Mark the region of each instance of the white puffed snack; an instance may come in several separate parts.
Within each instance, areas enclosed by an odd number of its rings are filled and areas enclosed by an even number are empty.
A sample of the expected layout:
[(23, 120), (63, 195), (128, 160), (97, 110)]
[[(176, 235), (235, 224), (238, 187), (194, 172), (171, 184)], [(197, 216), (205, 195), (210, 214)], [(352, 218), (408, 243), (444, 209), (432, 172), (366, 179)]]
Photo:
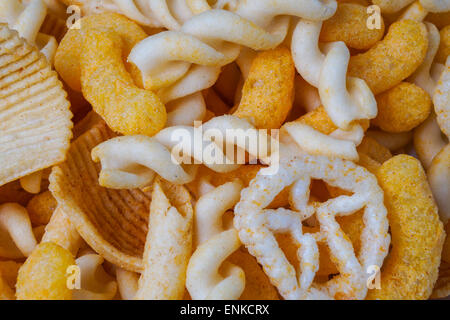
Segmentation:
[[(370, 266), (381, 266), (388, 252), (390, 240), (388, 229), (387, 211), (383, 204), (383, 193), (377, 183), (376, 178), (365, 169), (352, 162), (320, 156), (303, 155), (281, 163), (278, 173), (270, 176), (258, 174), (251, 182), (249, 187), (242, 191), (240, 201), (235, 208), (234, 226), (238, 229), (240, 238), (251, 254), (256, 257), (271, 281), (285, 299), (317, 299), (336, 298), (363, 299), (367, 292), (367, 271)], [(363, 208), (365, 227), (361, 235), (361, 249), (357, 258), (349, 239), (342, 230), (334, 217), (350, 215)], [(352, 192), (352, 196), (340, 196), (322, 203), (309, 203), (309, 188), (311, 179), (322, 179), (328, 184)], [(325, 242), (340, 274), (323, 284), (314, 283), (314, 278), (319, 266), (319, 255), (317, 242)], [(290, 233), (295, 244), (300, 247), (297, 253), (300, 265), (292, 266), (278, 245), (273, 233)], [(290, 199), (292, 209), (264, 209), (270, 204), (277, 194), (291, 184)], [(302, 233), (302, 221), (314, 215), (320, 225), (320, 233)], [(296, 270), (300, 272), (297, 277)]]

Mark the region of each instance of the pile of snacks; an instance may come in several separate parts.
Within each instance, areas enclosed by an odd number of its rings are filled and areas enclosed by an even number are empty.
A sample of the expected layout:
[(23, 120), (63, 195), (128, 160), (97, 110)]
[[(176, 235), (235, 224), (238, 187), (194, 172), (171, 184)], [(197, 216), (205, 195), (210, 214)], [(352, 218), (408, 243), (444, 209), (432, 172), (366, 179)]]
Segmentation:
[(450, 0), (171, 0), (0, 0), (0, 299), (425, 299), (450, 297), (450, 68)]

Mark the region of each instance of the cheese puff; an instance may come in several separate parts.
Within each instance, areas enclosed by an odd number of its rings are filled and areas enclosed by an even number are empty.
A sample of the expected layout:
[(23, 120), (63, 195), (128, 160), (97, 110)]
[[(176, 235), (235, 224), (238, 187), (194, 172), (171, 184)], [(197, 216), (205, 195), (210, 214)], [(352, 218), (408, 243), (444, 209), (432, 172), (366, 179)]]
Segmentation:
[(428, 40), (426, 27), (423, 23), (411, 20), (402, 20), (392, 24), (389, 28), (388, 32), (384, 39), (367, 51), (350, 58), (348, 70), (348, 76), (356, 77), (365, 80), (368, 86), (370, 87), (374, 94), (378, 94), (393, 87), (412, 74), (421, 64), (425, 58), (428, 46)]
[(378, 181), (384, 192), (392, 239), (392, 248), (383, 265), (381, 273), (381, 289), (368, 291), (367, 299), (428, 299), (432, 292), (434, 284), (438, 276), (438, 271), (445, 234), (438, 214), (438, 210), (430, 190), (425, 173), (419, 161), (409, 155), (398, 155), (389, 160), (382, 165), (377, 174)]
[(81, 28), (79, 29), (73, 28), (68, 31), (60, 43), (55, 56), (55, 68), (64, 81), (75, 91), (81, 91), (81, 70), (80, 65), (83, 42), (83, 36), (90, 33), (90, 30), (112, 31), (118, 34), (123, 41), (123, 48), (122, 57), (125, 62), (131, 50), (138, 42), (146, 38), (146, 34), (137, 24), (121, 15), (114, 13), (103, 13), (85, 17), (79, 20)]
[(32, 225), (38, 226), (39, 225), (44, 225), (49, 222), (54, 210), (56, 209), (57, 204), (56, 200), (49, 191), (46, 191), (40, 194), (33, 197), (28, 204), (27, 208)]
[(125, 44), (121, 37), (115, 32), (108, 32), (92, 30), (84, 36), (83, 49), (81, 56), (81, 71), (82, 90), (86, 99), (92, 104), (94, 111), (101, 115), (111, 129), (126, 135), (141, 134), (152, 136), (163, 128), (167, 119), (166, 108), (153, 92), (136, 87), (131, 76), (127, 71), (122, 60), (122, 54), (124, 50)]
[(394, 13), (399, 11), (414, 1), (415, 0), (372, 0), (372, 3), (380, 7), (383, 13)]
[(348, 47), (363, 50), (367, 50), (377, 43), (384, 36), (384, 22), (381, 18), (381, 29), (375, 28), (371, 30), (367, 26), (367, 22), (368, 16), (366, 7), (358, 4), (346, 3), (344, 4), (339, 4), (335, 15), (323, 23), (320, 35), (320, 41), (324, 42), (343, 41)]
[[(307, 113), (296, 120), (294, 120), (310, 126), (322, 133), (328, 135), (339, 128), (334, 124), (323, 106), (319, 106), (319, 107)], [(359, 120), (358, 122), (366, 131), (369, 126), (369, 121), (365, 119), (363, 120)]]
[(69, 266), (75, 265), (75, 260), (71, 253), (53, 242), (45, 242), (38, 245), (22, 266), (19, 271), (16, 288), (16, 295), (18, 300), (70, 300), (72, 297), (72, 292), (67, 285), (67, 276), (66, 271)]
[(292, 108), (294, 88), (295, 66), (290, 52), (287, 48), (279, 47), (279, 48), (259, 53), (253, 61), (248, 77), (245, 82), (240, 103), (233, 115), (243, 118), (249, 118), (259, 130), (261, 128), (268, 129), (276, 129), (280, 128)]
[(242, 300), (279, 300), (279, 297), (276, 288), (271, 284), (269, 279), (255, 258), (251, 255), (242, 247), (235, 252), (226, 260), (242, 268), (245, 274), (245, 288), (239, 299)]
[(431, 99), (427, 92), (418, 86), (414, 84), (406, 82), (401, 82), (401, 83), (390, 89), (376, 96), (378, 107), (378, 114), (376, 118), (372, 120), (372, 123), (387, 132), (403, 132), (411, 130), (427, 119), (431, 111)]
[(435, 62), (445, 64), (447, 58), (450, 54), (450, 25), (449, 25), (445, 27), (440, 31), (440, 45), (435, 57)]
[(393, 157), (390, 151), (385, 147), (372, 138), (367, 136), (365, 136), (362, 141), (360, 145), (357, 147), (357, 151), (361, 154), (362, 153), (367, 155), (371, 158), (380, 163), (383, 163)]

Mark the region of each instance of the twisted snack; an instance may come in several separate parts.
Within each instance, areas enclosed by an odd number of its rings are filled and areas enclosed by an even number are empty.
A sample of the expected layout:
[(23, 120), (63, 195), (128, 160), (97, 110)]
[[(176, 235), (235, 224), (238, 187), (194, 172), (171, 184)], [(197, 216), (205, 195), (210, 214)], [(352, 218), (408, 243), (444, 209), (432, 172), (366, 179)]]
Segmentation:
[(375, 99), (371, 91), (364, 80), (352, 77), (347, 77), (347, 68), (350, 58), (350, 54), (344, 43), (340, 42), (334, 42), (326, 45), (325, 54), (318, 47), (319, 37), (323, 23), (314, 21), (300, 20), (296, 26), (293, 34), (291, 47), (297, 70), (304, 79), (313, 86), (318, 88), (321, 100), (329, 116), (336, 125), (341, 129), (348, 130), (353, 121), (360, 119), (370, 119), (375, 117), (377, 113), (377, 108)]
[[(386, 255), (390, 241), (386, 209), (383, 204), (383, 194), (374, 177), (365, 169), (351, 162), (319, 156), (299, 156), (281, 164), (277, 174), (265, 177), (259, 173), (246, 189), (242, 190), (240, 202), (236, 205), (234, 223), (239, 232), (240, 239), (263, 267), (267, 275), (285, 299), (324, 298), (364, 298), (367, 292), (366, 282), (367, 278), (366, 273), (368, 267), (374, 265), (381, 266)], [(349, 215), (364, 207), (365, 227), (362, 231), (359, 258), (355, 256), (352, 245), (337, 223), (334, 217)], [(311, 178), (322, 179), (327, 183), (354, 192), (352, 196), (343, 196), (320, 203), (309, 204), (309, 186)], [(314, 284), (314, 278), (319, 266), (319, 258), (317, 242), (325, 242), (328, 246), (333, 260), (341, 274), (323, 284)], [(291, 266), (275, 240), (274, 233), (289, 233), (299, 248), (297, 252), (300, 275), (296, 276), (296, 267)], [(291, 185), (290, 199), (292, 210), (281, 208), (272, 210), (264, 209), (282, 189)], [(302, 221), (314, 215), (320, 225), (320, 233), (302, 233)]]
[(42, 53), (44, 54), (48, 61), (52, 64), (53, 59), (58, 45), (55, 38), (53, 37), (39, 32), (47, 13), (47, 8), (45, 2), (42, 0), (33, 0), (25, 5), (18, 0), (3, 0), (0, 4), (0, 22), (8, 24), (10, 28), (16, 30), (22, 38), (26, 39), (30, 44), (35, 45), (37, 44)]
[[(232, 209), (239, 200), (240, 192), (243, 187), (241, 181), (237, 180), (236, 181), (227, 183), (210, 191), (199, 198), (196, 204), (195, 211), (196, 225), (196, 240), (197, 248), (190, 259), (187, 271), (186, 286), (192, 298), (196, 300), (211, 299), (238, 299), (242, 293), (245, 287), (245, 275), (243, 270), (237, 266), (225, 261), (232, 253), (238, 249), (241, 245), (236, 229), (224, 230), (222, 223), (222, 216), (227, 210)], [(223, 271), (219, 275), (219, 267)]]
[[(193, 180), (195, 176), (196, 164), (203, 164), (213, 170), (219, 172), (227, 172), (237, 169), (240, 164), (231, 159), (223, 152), (222, 147), (212, 140), (215, 134), (225, 139), (222, 143), (234, 145), (246, 151), (255, 158), (267, 161), (273, 151), (276, 151), (277, 141), (265, 133), (257, 130), (246, 120), (227, 115), (214, 118), (203, 124), (204, 135), (197, 136), (194, 127), (182, 126), (176, 126), (168, 128), (162, 130), (153, 137), (139, 136), (126, 136), (114, 138), (100, 144), (92, 150), (92, 159), (96, 162), (101, 161), (102, 167), (99, 178), (100, 185), (112, 188), (133, 188), (149, 186), (154, 177), (155, 172), (168, 181), (178, 184), (184, 184)], [(267, 143), (267, 154), (263, 154), (264, 149), (256, 150), (259, 143)], [(246, 135), (257, 139), (258, 143), (254, 144), (246, 142)], [(227, 131), (232, 131), (236, 133), (237, 137), (230, 137)], [(203, 157), (215, 153), (212, 159)], [(181, 153), (184, 157), (179, 159)], [(191, 158), (195, 161), (193, 165)], [(207, 135), (213, 133), (211, 137)]]
[(15, 259), (29, 256), (37, 245), (37, 241), (33, 232), (29, 216), (27, 210), (17, 203), (6, 203), (1, 205), (0, 206), (0, 227), (2, 233), (9, 234), (12, 243), (9, 241), (3, 241), (8, 239), (3, 234), (0, 246), (0, 257), (5, 258)]

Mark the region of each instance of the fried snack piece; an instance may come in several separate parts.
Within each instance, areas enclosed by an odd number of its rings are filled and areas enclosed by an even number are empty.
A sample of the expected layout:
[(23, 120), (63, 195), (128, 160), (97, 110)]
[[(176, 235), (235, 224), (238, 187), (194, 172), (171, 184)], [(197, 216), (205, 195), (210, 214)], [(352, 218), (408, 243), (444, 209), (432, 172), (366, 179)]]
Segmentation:
[(414, 1), (415, 0), (372, 0), (372, 3), (380, 7), (383, 13), (395, 13), (399, 11)]
[(387, 148), (380, 144), (374, 139), (370, 137), (366, 136), (365, 136), (362, 141), (360, 145), (357, 147), (358, 153), (362, 153), (367, 155), (374, 160), (380, 163), (383, 163), (391, 158), (392, 158), (392, 156), (391, 152)]
[(117, 33), (122, 39), (124, 48), (122, 55), (123, 61), (125, 61), (131, 50), (136, 44), (147, 36), (145, 32), (135, 23), (122, 15), (114, 13), (103, 13), (85, 17), (80, 20), (80, 29), (73, 28), (69, 30), (61, 41), (55, 56), (55, 68), (64, 81), (75, 91), (81, 91), (81, 69), (80, 65), (83, 48), (83, 41), (84, 35), (89, 33), (90, 30), (111, 31)]
[(428, 21), (432, 23), (439, 29), (441, 29), (448, 25), (450, 20), (450, 11), (446, 11), (448, 12), (440, 12), (436, 13), (430, 12), (426, 17), (426, 21)]
[(67, 276), (66, 272), (68, 267), (75, 264), (75, 260), (71, 253), (58, 245), (51, 242), (45, 242), (38, 245), (22, 266), (19, 271), (16, 288), (16, 295), (18, 300), (70, 300), (72, 297), (72, 292), (67, 285)]
[(372, 120), (372, 123), (384, 131), (389, 132), (405, 132), (411, 130), (427, 119), (431, 111), (431, 99), (427, 92), (418, 86), (414, 84), (406, 82), (401, 82), (401, 83), (377, 96), (376, 97), (378, 108), (378, 114), (376, 118)]
[(445, 64), (447, 58), (450, 54), (450, 25), (447, 25), (447, 26), (440, 30), (440, 43), (438, 51), (436, 54), (435, 58), (435, 62)]
[(424, 170), (418, 160), (408, 155), (398, 155), (384, 163), (380, 168), (377, 174), (378, 181), (384, 192), (392, 239), (392, 248), (382, 267), (381, 276), (381, 289), (368, 291), (367, 299), (428, 299), (432, 292), (434, 284), (438, 276), (441, 253), (445, 235), (442, 223), (439, 218), (438, 210), (431, 193)]
[(139, 286), (135, 298), (142, 300), (178, 300), (183, 298), (184, 294), (186, 278), (186, 269), (192, 252), (193, 230), (193, 209), (191, 203), (191, 197), (185, 187), (172, 184), (163, 180), (156, 179), (153, 185), (152, 201), (150, 208), (149, 229), (145, 246), (143, 258), (144, 270), (139, 281)]
[(251, 256), (245, 248), (241, 247), (232, 254), (227, 260), (228, 261), (242, 268), (245, 274), (245, 288), (240, 297), (239, 300), (280, 300), (276, 289), (270, 282), (267, 276), (262, 269), (253, 256)]
[(241, 101), (234, 115), (243, 118), (249, 118), (259, 130), (261, 128), (268, 129), (276, 129), (280, 128), (290, 111), (293, 103), (295, 67), (290, 51), (286, 48), (280, 46), (279, 48), (259, 53), (253, 61), (249, 74), (244, 84)]
[(140, 134), (152, 136), (163, 128), (167, 119), (167, 115), (165, 107), (159, 99), (153, 92), (136, 87), (131, 76), (127, 71), (122, 61), (122, 52), (126, 50), (124, 42), (116, 32), (100, 31), (93, 29), (84, 35), (83, 50), (81, 57), (81, 71), (82, 91), (84, 96), (92, 105), (94, 110), (105, 119), (110, 128), (125, 135)]
[(15, 298), (14, 292), (2, 276), (1, 271), (0, 274), (0, 300), (14, 300)]
[(0, 261), (0, 273), (10, 288), (15, 288), (18, 272), (22, 264), (15, 261), (10, 260), (8, 261)]
[(107, 260), (127, 270), (138, 272), (142, 271), (142, 258), (148, 225), (148, 212), (150, 204), (150, 193), (138, 189), (122, 190), (114, 190), (101, 187), (98, 183), (98, 177), (100, 170), (100, 165), (93, 162), (91, 158), (91, 150), (98, 144), (115, 136), (108, 128), (105, 123), (101, 122), (86, 132), (73, 142), (67, 155), (67, 160), (58, 166), (54, 167), (49, 179), (50, 183), (49, 189), (81, 236), (93, 249)]
[(441, 75), (435, 90), (433, 98), (434, 107), (436, 114), (436, 119), (442, 132), (450, 139), (450, 103), (449, 105), (450, 97), (450, 56), (448, 56), (446, 62), (445, 68)]
[(0, 161), (1, 165), (0, 174), (0, 186), (16, 179), (45, 168), (64, 160), (71, 136), (72, 123), (70, 119), (72, 115), (69, 109), (69, 103), (66, 98), (67, 94), (62, 88), (62, 84), (44, 56), (40, 53), (36, 47), (30, 45), (15, 32), (11, 30), (4, 24), (0, 24), (0, 102)]
[(319, 40), (325, 42), (343, 41), (348, 47), (363, 50), (367, 50), (377, 43), (383, 36), (385, 27), (383, 19), (381, 19), (381, 29), (376, 28), (371, 30), (367, 27), (367, 22), (368, 16), (366, 7), (362, 5), (350, 3), (345, 3), (343, 4), (339, 4), (335, 15), (323, 23)]
[(425, 58), (428, 46), (427, 30), (423, 23), (410, 20), (402, 20), (392, 24), (389, 28), (388, 32), (384, 39), (366, 52), (351, 57), (348, 69), (348, 76), (364, 79), (374, 94), (378, 94), (393, 87), (412, 74), (420, 65)]
[(28, 204), (27, 207), (28, 212), (32, 225), (36, 226), (43, 225), (47, 224), (49, 222), (52, 215), (57, 206), (57, 202), (50, 192), (47, 190), (33, 197)]

